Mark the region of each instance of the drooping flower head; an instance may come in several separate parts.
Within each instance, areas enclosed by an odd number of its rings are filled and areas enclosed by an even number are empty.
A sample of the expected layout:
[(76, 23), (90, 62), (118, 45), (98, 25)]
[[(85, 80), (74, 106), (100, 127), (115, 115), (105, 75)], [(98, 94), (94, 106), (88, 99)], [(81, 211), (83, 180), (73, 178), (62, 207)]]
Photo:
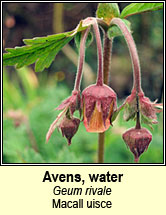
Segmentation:
[(54, 121), (51, 125), (47, 133), (46, 138), (46, 142), (48, 142), (52, 134), (56, 127), (57, 128), (62, 132), (62, 135), (66, 137), (69, 145), (71, 144), (71, 140), (77, 131), (80, 123), (80, 119), (77, 118), (73, 115), (76, 110), (78, 110), (81, 117), (81, 103), (80, 88), (80, 84), (82, 76), (82, 72), (85, 52), (85, 44), (88, 33), (90, 28), (87, 28), (86, 30), (82, 32), (82, 35), (80, 45), (80, 53), (78, 69), (76, 77), (74, 89), (71, 96), (63, 101), (56, 109), (58, 110), (62, 110), (62, 111)]
[(119, 113), (124, 107), (124, 120), (128, 121), (128, 120), (132, 119), (136, 120), (136, 127), (128, 130), (123, 134), (123, 138), (125, 142), (135, 156), (135, 162), (138, 162), (139, 158), (139, 157), (148, 147), (152, 139), (152, 135), (151, 134), (147, 129), (143, 128), (141, 128), (141, 124), (142, 122), (147, 124), (150, 126), (155, 123), (157, 123), (157, 118), (156, 113), (162, 112), (161, 111), (162, 105), (160, 104), (156, 104), (156, 102), (151, 102), (149, 98), (145, 97), (143, 91), (141, 87), (141, 71), (139, 59), (136, 46), (131, 33), (124, 23), (120, 18), (114, 18), (111, 20), (111, 24), (118, 26), (126, 40), (129, 50), (131, 58), (133, 71), (133, 88), (130, 96), (128, 96), (124, 103), (118, 109), (117, 113)]
[(111, 88), (106, 85), (99, 86), (97, 85), (91, 85), (84, 90), (82, 94), (83, 113), (84, 117), (84, 124), (88, 132), (98, 132), (100, 133), (106, 131), (110, 126), (111, 122), (111, 118), (113, 114), (117, 107), (116, 102), (116, 94)]
[(111, 118), (113, 114), (116, 109), (116, 93), (108, 86), (104, 84), (103, 83), (103, 63), (102, 48), (100, 34), (98, 26), (96, 19), (92, 19), (93, 23), (94, 32), (95, 32), (97, 48), (98, 52), (98, 72), (97, 77), (96, 84), (90, 86), (85, 89), (82, 93), (82, 101), (83, 113), (84, 117), (83, 119), (85, 127), (88, 132), (96, 132), (101, 133), (105, 131), (110, 127), (111, 123)]
[[(145, 97), (143, 91), (141, 87), (141, 71), (138, 53), (137, 54), (137, 49), (134, 41), (132, 35), (126, 26), (121, 19), (117, 18), (113, 18), (111, 22), (113, 24), (118, 26), (124, 36), (128, 46), (131, 58), (133, 70), (133, 87), (130, 97), (129, 95), (122, 106), (125, 108), (124, 117), (124, 118), (127, 122), (130, 119), (134, 119), (137, 117), (138, 119), (138, 115), (141, 116), (141, 120), (145, 123), (150, 125), (151, 124), (157, 123), (157, 118), (156, 113), (158, 113), (162, 111), (162, 104), (156, 104), (156, 100), (155, 102), (151, 102), (149, 98)], [(140, 114), (136, 114), (139, 113), (140, 111)]]

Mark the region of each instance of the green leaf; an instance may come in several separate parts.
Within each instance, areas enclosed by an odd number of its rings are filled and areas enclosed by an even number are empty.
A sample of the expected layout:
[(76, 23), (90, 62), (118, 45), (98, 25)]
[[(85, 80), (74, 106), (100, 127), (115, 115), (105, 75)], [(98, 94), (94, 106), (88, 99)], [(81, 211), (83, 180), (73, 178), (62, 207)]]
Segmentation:
[(74, 37), (69, 35), (74, 31), (70, 32), (44, 37), (31, 39), (25, 39), (24, 41), (27, 45), (25, 46), (12, 48), (8, 48), (5, 50), (9, 52), (3, 55), (3, 66), (7, 65), (11, 66), (12, 65), (16, 65), (16, 68), (20, 68), (24, 66), (29, 65), (37, 61), (35, 68), (37, 72), (44, 70), (46, 68), (48, 68), (54, 59), (56, 55), (61, 49), (67, 43)]
[(20, 68), (24, 66), (32, 64), (36, 61), (35, 67), (35, 71), (38, 72), (43, 71), (44, 69), (49, 67), (57, 54), (66, 44), (70, 42), (77, 33), (82, 31), (89, 27), (92, 23), (91, 21), (89, 22), (85, 22), (82, 19), (75, 29), (69, 32), (46, 36), (47, 37), (38, 37), (31, 39), (25, 39), (23, 40), (26, 45), (21, 47), (10, 48), (6, 48), (7, 53), (3, 53), (3, 65), (6, 66), (11, 66), (15, 65), (17, 67), (15, 68)]
[(143, 123), (147, 125), (153, 130), (152, 124), (153, 125), (154, 124), (152, 119), (151, 119), (148, 117), (147, 117), (141, 113), (141, 123)]
[(45, 53), (42, 54), (42, 55), (37, 61), (35, 65), (35, 71), (38, 72), (42, 71), (45, 69), (43, 68), (48, 68), (51, 64), (57, 54), (65, 44), (67, 44), (71, 39), (70, 37), (68, 38), (63, 39), (63, 41), (55, 43), (55, 44), (51, 46), (53, 47), (50, 47), (49, 51)]
[(23, 40), (26, 45), (39, 44), (45, 43), (46, 42), (50, 42), (54, 41), (54, 42), (64, 38), (68, 36), (70, 36), (71, 32), (67, 32), (58, 34), (52, 35), (50, 35), (46, 37), (38, 37), (31, 39), (25, 39)]
[(102, 18), (108, 26), (110, 23), (112, 18), (115, 17), (119, 17), (120, 15), (119, 8), (117, 3), (100, 3), (99, 2), (98, 7), (96, 14), (98, 18)]
[[(78, 49), (79, 51), (80, 46), (81, 36), (81, 32), (79, 32), (75, 35), (75, 39), (74, 37), (76, 46)], [(86, 46), (85, 44), (86, 48), (88, 48), (93, 41), (93, 36), (92, 32), (89, 32), (86, 40)]]
[(126, 103), (124, 106), (124, 113), (123, 117), (125, 121), (128, 121), (132, 119), (132, 120), (135, 119), (136, 113), (136, 100), (134, 100), (132, 104), (130, 104)]
[(123, 104), (122, 106), (121, 106), (117, 109), (118, 110), (114, 112), (112, 118), (111, 117), (111, 122), (115, 121), (117, 117), (121, 110), (122, 111), (124, 108)]
[(122, 12), (121, 13), (120, 17), (123, 18), (125, 18), (129, 16), (145, 12), (151, 11), (155, 11), (163, 8), (163, 3), (131, 3), (131, 4), (124, 8)]
[[(113, 37), (119, 36), (123, 36), (122, 32), (121, 31), (118, 27), (119, 26), (114, 25), (110, 27), (107, 32), (109, 38), (111, 39)], [(131, 32), (131, 24), (128, 20), (124, 19), (121, 20), (125, 23), (125, 24), (129, 31)]]

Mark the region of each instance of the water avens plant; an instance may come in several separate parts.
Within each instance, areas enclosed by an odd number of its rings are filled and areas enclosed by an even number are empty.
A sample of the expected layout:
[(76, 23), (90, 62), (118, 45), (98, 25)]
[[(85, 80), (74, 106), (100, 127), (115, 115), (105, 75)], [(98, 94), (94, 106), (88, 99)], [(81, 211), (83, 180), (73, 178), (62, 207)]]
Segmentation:
[[(46, 142), (48, 142), (52, 134), (56, 128), (61, 131), (62, 134), (67, 140), (69, 146), (73, 137), (78, 131), (80, 123), (83, 123), (87, 132), (93, 132), (98, 133), (98, 163), (104, 163), (104, 147), (105, 131), (109, 129), (113, 122), (116, 118), (120, 111), (124, 110), (124, 120), (127, 121), (133, 119), (136, 123), (135, 127), (127, 130), (122, 136), (126, 144), (130, 149), (134, 156), (135, 162), (138, 162), (140, 156), (148, 147), (152, 139), (152, 135), (148, 129), (142, 127), (143, 122), (150, 125), (157, 123), (157, 118), (156, 114), (162, 111), (162, 105), (155, 102), (151, 102), (149, 98), (145, 97), (141, 84), (141, 70), (139, 58), (136, 46), (130, 30), (131, 23), (125, 18), (135, 14), (158, 10), (163, 8), (163, 3), (133, 3), (125, 7), (120, 14), (119, 8), (117, 3), (99, 3), (97, 8), (96, 17), (88, 17), (80, 22), (75, 29), (69, 32), (30, 39), (24, 39), (25, 46), (5, 49), (8, 53), (3, 54), (3, 65), (14, 65), (18, 68), (35, 63), (35, 71), (42, 71), (50, 66), (56, 55), (64, 45), (68, 43), (74, 38), (79, 46), (79, 58), (76, 77), (73, 90), (70, 97), (64, 100), (56, 109), (62, 111), (51, 125), (46, 135)], [(109, 85), (109, 80), (113, 39), (117, 36), (123, 36), (126, 41), (130, 53), (133, 71), (133, 87), (131, 93), (120, 107), (117, 107), (117, 94)], [(82, 77), (86, 48), (90, 45), (92, 32), (94, 33), (96, 40), (98, 61), (97, 65), (97, 76), (96, 83), (86, 87), (81, 93), (80, 88)], [(101, 39), (99, 28), (102, 28), (103, 38), (103, 42)], [(79, 111), (79, 118), (74, 115), (75, 111)]]

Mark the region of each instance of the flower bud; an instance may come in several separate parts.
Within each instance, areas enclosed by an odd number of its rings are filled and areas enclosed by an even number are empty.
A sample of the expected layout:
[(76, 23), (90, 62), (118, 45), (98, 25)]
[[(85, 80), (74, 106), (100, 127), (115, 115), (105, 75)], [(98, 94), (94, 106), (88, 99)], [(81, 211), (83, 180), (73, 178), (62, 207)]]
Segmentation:
[(106, 85), (99, 86), (95, 85), (91, 85), (84, 90), (82, 94), (83, 111), (84, 115), (84, 124), (88, 132), (99, 132), (99, 133), (103, 132), (108, 129), (111, 123), (111, 118), (113, 114), (117, 107), (116, 104), (116, 94), (111, 88)]
[(80, 120), (79, 119), (74, 117), (70, 119), (71, 118), (65, 117), (64, 118), (61, 123), (58, 127), (60, 130), (61, 128), (62, 135), (65, 136), (68, 141), (68, 145), (70, 145), (71, 144), (71, 140), (73, 136), (74, 136), (78, 129), (80, 122)]
[(140, 155), (147, 149), (152, 139), (152, 136), (150, 132), (145, 128), (135, 129), (137, 128), (132, 128), (128, 130), (127, 130), (122, 136), (126, 144), (130, 149), (130, 151), (134, 154), (135, 160), (135, 162), (138, 162), (139, 160)]
[(62, 135), (66, 137), (68, 141), (68, 145), (72, 144), (71, 143), (71, 140), (74, 135), (77, 131), (79, 126), (80, 120), (77, 118), (73, 117), (70, 113), (68, 106), (66, 106), (63, 111), (59, 114), (52, 124), (51, 124), (46, 136), (46, 142), (48, 142), (51, 136), (55, 129), (56, 128), (60, 129), (62, 133)]

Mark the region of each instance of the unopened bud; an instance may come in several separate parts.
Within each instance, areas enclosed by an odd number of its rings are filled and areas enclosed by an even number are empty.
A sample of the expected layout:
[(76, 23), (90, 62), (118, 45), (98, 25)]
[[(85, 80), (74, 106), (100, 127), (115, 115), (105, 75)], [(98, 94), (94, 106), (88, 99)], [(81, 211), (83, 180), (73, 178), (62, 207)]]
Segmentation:
[(138, 162), (139, 160), (140, 155), (147, 149), (152, 139), (152, 134), (145, 128), (135, 129), (137, 128), (132, 128), (128, 130), (122, 136), (126, 144), (130, 149), (130, 151), (134, 154), (135, 160), (135, 162)]
[(72, 144), (71, 143), (71, 140), (73, 136), (74, 136), (78, 129), (80, 122), (80, 120), (79, 119), (74, 117), (70, 119), (66, 117), (65, 117), (59, 126), (60, 130), (61, 128), (62, 135), (66, 137), (68, 141), (68, 145)]

